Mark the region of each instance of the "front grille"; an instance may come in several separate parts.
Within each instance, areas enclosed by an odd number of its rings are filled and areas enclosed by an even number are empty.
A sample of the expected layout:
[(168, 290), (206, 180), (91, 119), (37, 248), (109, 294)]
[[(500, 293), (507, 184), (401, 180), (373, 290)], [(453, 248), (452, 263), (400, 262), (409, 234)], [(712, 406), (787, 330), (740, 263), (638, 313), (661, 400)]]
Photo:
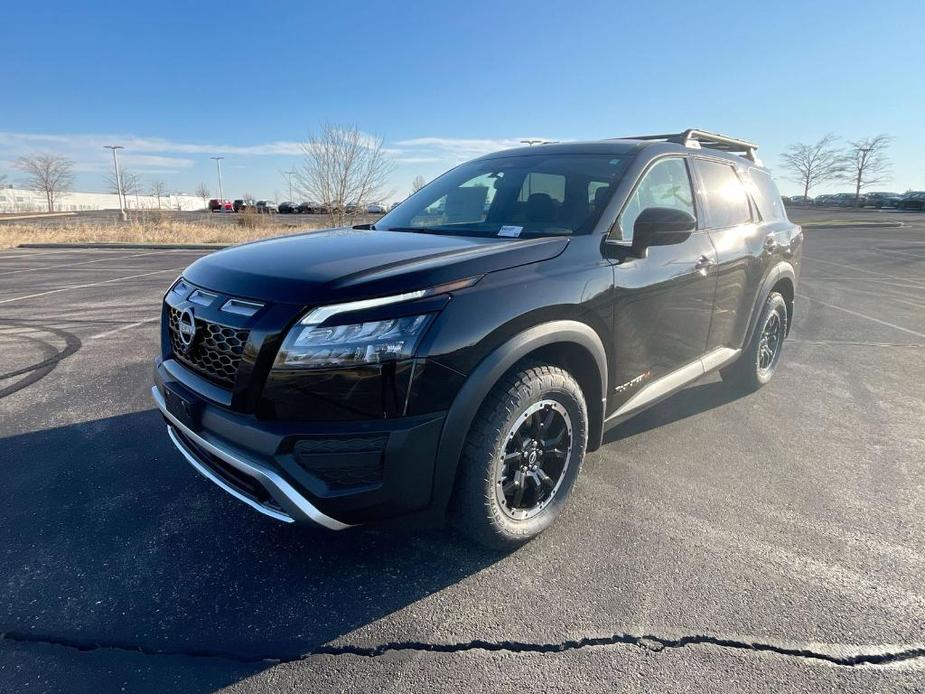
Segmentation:
[(179, 319), (181, 311), (171, 307), (169, 311), (169, 337), (174, 358), (211, 382), (226, 388), (231, 388), (234, 384), (241, 357), (250, 331), (229, 327), (195, 318), (197, 332), (195, 342), (189, 350), (185, 350), (179, 336)]

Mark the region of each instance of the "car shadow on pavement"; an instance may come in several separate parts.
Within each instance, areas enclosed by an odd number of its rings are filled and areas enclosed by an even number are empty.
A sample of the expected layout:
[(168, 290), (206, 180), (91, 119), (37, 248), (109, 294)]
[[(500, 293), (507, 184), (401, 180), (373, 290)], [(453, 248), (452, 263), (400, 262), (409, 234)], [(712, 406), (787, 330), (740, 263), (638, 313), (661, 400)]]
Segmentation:
[(746, 394), (724, 381), (716, 380), (688, 387), (674, 394), (660, 403), (629, 419), (604, 434), (604, 445), (634, 436), (670, 423), (678, 421), (721, 406), (737, 400)]
[(272, 665), (262, 659), (293, 659), (335, 640), (350, 644), (352, 632), (463, 579), (498, 561), (502, 556), (457, 541), (441, 531), (356, 530), (334, 533), (289, 526), (263, 517), (201, 478), (170, 445), (160, 413), (149, 410), (0, 439), (0, 552), (5, 577), (0, 584), (0, 630), (5, 640), (55, 644), (92, 650), (97, 648), (227, 658), (228, 677), (214, 671), (201, 682), (186, 682), (193, 690), (210, 691), (238, 679), (242, 664), (249, 673)]

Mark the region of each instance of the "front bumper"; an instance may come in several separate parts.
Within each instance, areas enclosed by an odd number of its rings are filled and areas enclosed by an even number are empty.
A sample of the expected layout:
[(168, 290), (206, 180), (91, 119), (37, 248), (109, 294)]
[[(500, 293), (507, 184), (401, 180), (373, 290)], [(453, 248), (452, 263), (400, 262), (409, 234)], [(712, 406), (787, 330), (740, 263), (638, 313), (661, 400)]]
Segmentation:
[[(436, 453), (445, 413), (391, 419), (338, 422), (266, 421), (230, 410), (206, 399), (173, 378), (177, 365), (169, 370), (160, 362), (156, 369), (152, 398), (166, 420), (169, 436), (182, 455), (201, 474), (238, 499), (278, 521), (311, 524), (334, 530), (427, 510), (431, 501)], [(167, 387), (197, 402), (201, 413), (194, 425), (170, 412), (165, 396)], [(370, 452), (368, 442), (375, 442), (376, 449)], [(375, 471), (377, 477), (369, 478), (369, 470)]]
[[(313, 523), (335, 531), (352, 527), (328, 516), (320, 511), (291, 485), (277, 473), (249, 459), (246, 453), (234, 450), (231, 446), (214, 443), (190, 429), (168, 411), (165, 400), (159, 389), (155, 385), (152, 389), (152, 398), (168, 422), (167, 426), (168, 434), (178, 450), (198, 472), (230, 494), (264, 514), (281, 521)], [(230, 466), (243, 475), (251, 478), (267, 492), (269, 499), (261, 494), (248, 493), (248, 487), (235, 480), (234, 474), (222, 467), (218, 461)]]

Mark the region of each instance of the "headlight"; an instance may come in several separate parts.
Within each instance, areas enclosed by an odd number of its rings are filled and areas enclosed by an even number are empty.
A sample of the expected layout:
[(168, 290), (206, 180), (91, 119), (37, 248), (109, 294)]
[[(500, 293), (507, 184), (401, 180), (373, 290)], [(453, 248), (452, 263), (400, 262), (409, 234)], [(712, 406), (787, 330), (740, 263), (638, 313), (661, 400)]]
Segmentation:
[(296, 324), (286, 338), (275, 363), (276, 368), (302, 368), (347, 367), (382, 363), (411, 357), (433, 314), (424, 314), (348, 325), (326, 326)]

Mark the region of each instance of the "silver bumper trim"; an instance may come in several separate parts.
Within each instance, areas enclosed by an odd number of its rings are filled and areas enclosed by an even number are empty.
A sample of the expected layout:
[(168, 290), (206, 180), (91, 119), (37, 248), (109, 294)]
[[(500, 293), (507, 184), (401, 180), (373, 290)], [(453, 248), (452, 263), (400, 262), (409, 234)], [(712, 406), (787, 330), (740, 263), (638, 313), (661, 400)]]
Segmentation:
[[(260, 512), (277, 520), (290, 523), (295, 521), (310, 522), (332, 530), (340, 530), (352, 527), (321, 512), (276, 472), (249, 460), (247, 456), (226, 446), (218, 446), (187, 427), (168, 411), (164, 398), (156, 386), (150, 391), (156, 405), (169, 422), (168, 432), (173, 443), (188, 462), (201, 474), (231, 495)], [(283, 512), (264, 505), (236, 490), (203, 464), (175, 432), (180, 432), (197, 445), (260, 483), (281, 507)]]

